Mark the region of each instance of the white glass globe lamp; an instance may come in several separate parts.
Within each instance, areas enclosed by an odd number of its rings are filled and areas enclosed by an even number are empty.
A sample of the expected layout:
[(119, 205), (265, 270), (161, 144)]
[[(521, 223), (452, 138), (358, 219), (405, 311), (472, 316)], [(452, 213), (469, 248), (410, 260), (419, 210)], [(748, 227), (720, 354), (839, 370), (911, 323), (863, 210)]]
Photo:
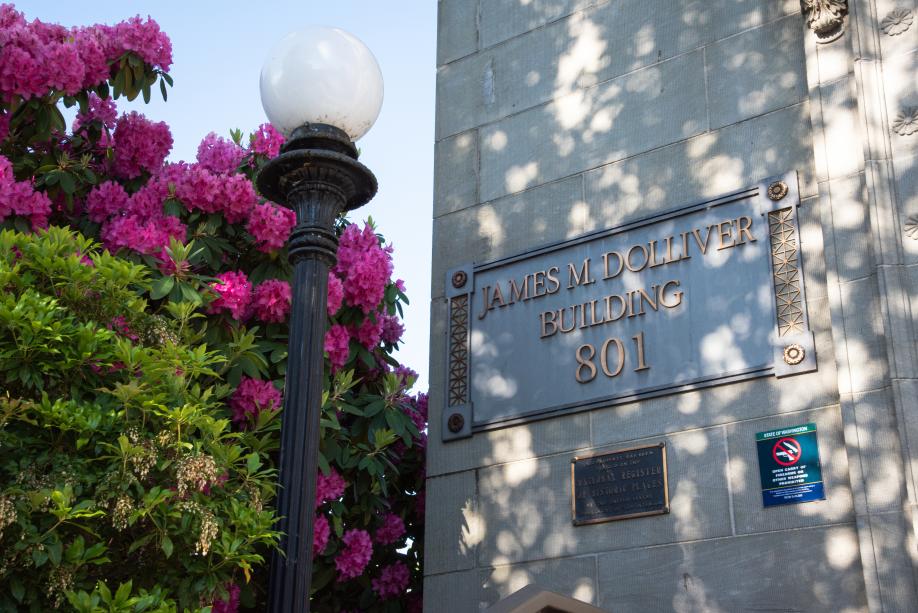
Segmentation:
[(287, 34), (270, 52), (261, 70), (260, 87), (262, 105), (269, 120), (277, 130), (289, 137), (295, 129), (306, 124), (326, 124), (342, 129), (352, 141), (358, 140), (370, 129), (378, 117), (383, 99), (383, 83), (381, 71), (374, 55), (358, 38), (338, 28), (315, 26), (309, 26)]

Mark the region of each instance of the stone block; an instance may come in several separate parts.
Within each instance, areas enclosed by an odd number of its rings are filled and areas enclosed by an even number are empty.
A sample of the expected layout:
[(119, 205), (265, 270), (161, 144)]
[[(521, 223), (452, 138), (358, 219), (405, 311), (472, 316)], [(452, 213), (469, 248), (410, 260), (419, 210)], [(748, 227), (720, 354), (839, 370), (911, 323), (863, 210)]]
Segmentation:
[(918, 264), (918, 229), (914, 230), (911, 236), (905, 232), (913, 224), (918, 225), (918, 156), (895, 158), (893, 163), (896, 181), (897, 208), (899, 227), (897, 234), (902, 250), (902, 260), (908, 265)]
[(839, 382), (840, 393), (874, 390), (886, 386), (889, 373), (886, 343), (883, 334), (883, 318), (879, 301), (876, 275), (865, 278), (843, 283), (838, 286), (842, 308), (844, 312), (843, 329), (834, 328), (835, 342), (844, 346), (846, 362), (839, 376), (848, 378)]
[(424, 613), (467, 613), (479, 611), (481, 606), (479, 598), (481, 592), (479, 578), (479, 573), (476, 569), (466, 571), (435, 575), (426, 575), (424, 581)]
[[(714, 428), (632, 441), (616, 448), (655, 444), (664, 440), (667, 445), (671, 513), (629, 520), (579, 526), (572, 525), (570, 469), (573, 452), (483, 468), (479, 470), (480, 511), (487, 530), (479, 549), (478, 566), (485, 566), (687, 541), (731, 534), (728, 493), (721, 468), (727, 456), (722, 428)], [(615, 448), (594, 448), (591, 452), (611, 451)]]
[(481, 130), (481, 200), (488, 200), (590, 169), (699, 134), (708, 128), (704, 97), (702, 52), (694, 52), (638, 71), (582, 91), (576, 91), (553, 100), (550, 104), (534, 108), (487, 126)]
[(906, 475), (909, 481), (908, 485), (911, 492), (918, 492), (918, 412), (910, 409), (914, 404), (914, 399), (918, 398), (918, 378), (893, 381), (893, 391), (896, 396), (900, 409), (901, 427), (904, 433), (906, 453), (903, 458)]
[[(737, 534), (776, 531), (820, 525), (854, 522), (853, 498), (849, 484), (849, 467), (845, 444), (841, 408), (836, 405), (825, 408), (735, 423), (727, 427), (729, 458), (725, 471), (730, 482)], [(816, 423), (822, 473), (827, 500), (763, 508), (761, 486), (755, 434), (760, 432), (806, 424)]]
[(470, 261), (481, 263), (516, 254), (543, 245), (567, 239), (584, 233), (585, 207), (581, 177), (575, 177), (551, 183), (517, 194), (437, 218), (434, 222), (434, 240), (437, 247), (437, 256), (433, 262), (432, 294), (442, 295), (447, 270)]
[(874, 269), (874, 263), (870, 215), (866, 194), (866, 189), (863, 174), (856, 174), (844, 178), (831, 180), (828, 185), (830, 196), (831, 233), (834, 240), (834, 264), (833, 271), (841, 283), (870, 276)]
[(886, 298), (886, 319), (887, 328), (885, 336), (889, 348), (891, 379), (918, 378), (918, 331), (915, 320), (909, 317), (909, 293), (907, 270), (901, 266), (879, 266), (877, 271), (881, 294)]
[(764, 178), (791, 170), (798, 170), (802, 197), (815, 194), (816, 186), (813, 176), (812, 145), (808, 134), (809, 118), (808, 103), (802, 104), (787, 108), (622, 161), (600, 167), (585, 174), (585, 198), (588, 207), (586, 225), (588, 230), (612, 227), (703, 199), (710, 198), (751, 185)]
[(808, 300), (826, 297), (826, 264), (824, 255), (825, 249), (821, 220), (820, 202), (816, 196), (802, 201), (798, 211), (798, 224), (800, 232), (800, 244), (806, 296)]
[[(914, 130), (914, 118), (911, 122), (912, 126), (907, 129), (899, 123), (904, 119), (913, 118), (918, 112), (918, 93), (913, 85), (915, 77), (918, 72), (918, 54), (912, 52), (885, 59), (882, 64), (882, 73), (874, 76), (878, 79), (882, 79), (882, 83), (876, 83), (876, 87), (881, 87), (885, 97), (890, 142), (893, 158), (914, 155), (918, 150), (918, 133), (908, 133), (908, 129)], [(880, 130), (884, 126), (875, 126)]]
[[(918, 46), (918, 30), (915, 26), (915, 1), (889, 0), (876, 0), (876, 16), (878, 24), (881, 28), (878, 35), (882, 58), (887, 59), (897, 56), (914, 52)], [(899, 17), (892, 13), (898, 9), (907, 9), (911, 14), (912, 20), (910, 26)], [(889, 31), (882, 27), (888, 23)]]
[(829, 178), (843, 178), (862, 170), (864, 166), (863, 139), (861, 123), (858, 114), (855, 83), (853, 77), (847, 77), (819, 87), (821, 120), (825, 138), (824, 158)]
[(435, 145), (434, 198), (434, 218), (477, 204), (478, 200), (478, 137), (477, 130), (471, 130), (442, 140)]
[(873, 559), (883, 611), (908, 612), (914, 610), (918, 597), (918, 587), (913, 573), (906, 570), (914, 567), (913, 557), (910, 550), (914, 550), (914, 545), (906, 525), (907, 520), (900, 511), (869, 515), (869, 532), (873, 549), (864, 553)]
[[(866, 611), (864, 585), (859, 556), (857, 531), (850, 524), (830, 527), (771, 533), (609, 553), (598, 557), (599, 595), (597, 606), (619, 613), (643, 613), (649, 611), (710, 611), (714, 612), (757, 611)], [(806, 555), (801, 563), (789, 563), (788, 556)]]
[(544, 26), (591, 5), (604, 2), (601, 0), (533, 0), (523, 3), (518, 0), (487, 0), (481, 4), (481, 47), (485, 48)]
[(478, 27), (477, 27), (479, 4), (478, 0), (438, 0), (437, 64), (442, 65), (475, 52), (478, 45)]
[[(756, 27), (799, 12), (799, 4), (791, 0), (781, 0), (773, 2), (753, 3), (734, 0), (710, 0), (703, 2), (688, 0), (618, 0), (583, 11), (583, 21), (596, 31), (595, 39), (615, 45), (615, 53), (604, 53), (597, 67), (584, 71), (582, 82), (587, 85), (603, 81), (682, 54)], [(588, 33), (591, 29), (580, 28)]]
[(469, 569), (475, 567), (475, 553), (484, 530), (478, 509), (475, 472), (467, 471), (427, 479), (425, 523), (424, 573), (430, 575)]
[(436, 129), (438, 138), (489, 123), (544, 103), (579, 89), (582, 72), (596, 67), (607, 48), (607, 43), (592, 38), (583, 40), (596, 31), (580, 32), (590, 27), (577, 20), (565, 20), (536, 30), (456, 62), (438, 74), (438, 117)]
[(512, 565), (502, 565), (480, 570), (480, 583), (482, 587), (481, 601), (489, 606), (530, 584), (536, 584), (541, 588), (593, 604), (596, 598), (596, 556), (582, 556), (584, 557), (567, 558)]
[(705, 49), (705, 56), (709, 112), (712, 130), (803, 101), (807, 96), (804, 54), (799, 16), (794, 15), (716, 42)]
[(902, 508), (902, 502), (906, 495), (904, 484), (903, 459), (892, 394), (888, 388), (864, 393), (856, 393), (851, 396), (855, 419), (855, 425), (857, 429), (858, 458), (863, 481), (868, 511), (872, 513), (893, 511)]
[(788, 0), (751, 6), (734, 0), (700, 3), (688, 0), (619, 0), (612, 2), (589, 0), (536, 0), (522, 4), (513, 0), (489, 0), (481, 3), (481, 51), (452, 64), (438, 75), (438, 105), (437, 138), (474, 128), (570, 94), (584, 95), (582, 89), (673, 58), (727, 36), (758, 26), (799, 10)]
[[(441, 442), (439, 425), (434, 432), (432, 417), (428, 453), (428, 476), (507, 462), (513, 462), (555, 453), (572, 452), (589, 447), (590, 431), (590, 420), (589, 413), (584, 412), (556, 418), (474, 434), (471, 438), (445, 443)], [(438, 420), (441, 407), (437, 407)]]

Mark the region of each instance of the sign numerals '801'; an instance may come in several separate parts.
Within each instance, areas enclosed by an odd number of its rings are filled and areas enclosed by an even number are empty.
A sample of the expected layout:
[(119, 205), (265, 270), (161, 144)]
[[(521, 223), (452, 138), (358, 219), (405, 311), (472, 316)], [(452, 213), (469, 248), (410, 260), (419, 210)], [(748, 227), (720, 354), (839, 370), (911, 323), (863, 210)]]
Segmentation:
[[(618, 338), (610, 337), (604, 341), (599, 350), (599, 361), (601, 370), (606, 377), (611, 378), (619, 376), (624, 368), (626, 361), (626, 353), (625, 344)], [(598, 374), (598, 370), (594, 362), (597, 352), (595, 347), (588, 343), (578, 347), (575, 356), (578, 364), (576, 369), (575, 376), (577, 382), (583, 384), (593, 381)], [(635, 346), (636, 360), (635, 372), (650, 370), (645, 360), (644, 339), (644, 333), (642, 332), (632, 337)], [(610, 352), (613, 344), (615, 348), (614, 368), (610, 368)]]

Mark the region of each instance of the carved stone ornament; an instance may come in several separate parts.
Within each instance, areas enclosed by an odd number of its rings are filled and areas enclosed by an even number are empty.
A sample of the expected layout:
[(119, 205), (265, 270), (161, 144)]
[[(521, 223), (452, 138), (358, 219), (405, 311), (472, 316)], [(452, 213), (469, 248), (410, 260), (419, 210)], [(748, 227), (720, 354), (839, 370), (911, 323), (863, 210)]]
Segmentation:
[(801, 0), (801, 6), (806, 18), (808, 27), (813, 31), (818, 43), (826, 43), (836, 40), (843, 34), (844, 18), (847, 13), (847, 0)]
[(900, 111), (892, 125), (893, 130), (900, 136), (908, 136), (918, 131), (918, 106), (907, 106)]
[(789, 365), (796, 365), (802, 362), (805, 357), (805, 350), (800, 344), (792, 344), (785, 347), (783, 354), (783, 360)]
[(904, 227), (906, 236), (914, 240), (918, 240), (918, 215), (908, 216)]
[(900, 7), (896, 7), (881, 21), (881, 29), (887, 34), (891, 36), (895, 36), (903, 33), (909, 29), (913, 22), (914, 17), (910, 10)]

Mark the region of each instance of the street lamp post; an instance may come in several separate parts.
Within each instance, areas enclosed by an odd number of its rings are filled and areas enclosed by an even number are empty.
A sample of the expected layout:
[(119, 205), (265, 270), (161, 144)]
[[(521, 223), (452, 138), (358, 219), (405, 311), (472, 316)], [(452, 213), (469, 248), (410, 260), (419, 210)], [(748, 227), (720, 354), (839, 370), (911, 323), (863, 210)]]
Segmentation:
[(288, 256), (293, 268), (288, 358), (281, 432), (279, 487), (277, 500), (278, 528), (282, 533), (280, 548), (284, 555), (275, 554), (271, 564), (269, 601), (271, 613), (308, 612), (312, 565), (313, 522), (323, 375), (323, 345), (327, 322), (327, 274), (336, 261), (337, 241), (333, 226), (340, 213), (362, 206), (376, 194), (377, 182), (371, 171), (358, 161), (354, 142), (370, 129), (380, 110), (383, 93), (382, 76), (373, 54), (358, 39), (340, 29), (311, 27), (290, 34), (279, 42), (263, 65), (260, 82), (262, 102), (270, 122), (288, 138), (279, 155), (267, 163), (256, 178), (260, 194), (295, 211), (297, 222), (288, 244)]

